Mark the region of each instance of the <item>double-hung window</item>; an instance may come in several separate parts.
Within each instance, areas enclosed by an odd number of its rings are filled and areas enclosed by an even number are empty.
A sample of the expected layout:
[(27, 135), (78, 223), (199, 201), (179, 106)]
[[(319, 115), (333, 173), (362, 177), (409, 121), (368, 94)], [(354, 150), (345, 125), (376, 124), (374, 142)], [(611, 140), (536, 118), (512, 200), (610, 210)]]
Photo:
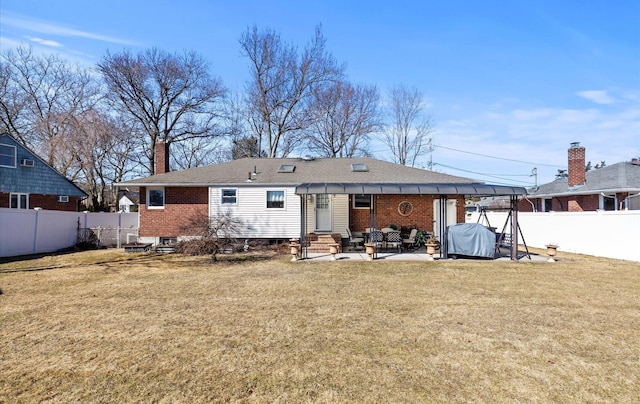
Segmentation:
[(29, 201), (28, 194), (22, 193), (11, 193), (10, 196), (10, 208), (15, 209), (28, 209), (29, 207)]
[(285, 200), (285, 194), (283, 190), (276, 190), (272, 191), (267, 191), (267, 208), (272, 209), (283, 209)]
[(150, 209), (163, 209), (165, 205), (165, 192), (164, 188), (149, 188), (147, 192), (147, 207)]
[(360, 195), (354, 195), (353, 200), (353, 207), (356, 209), (370, 209), (372, 205), (371, 201), (372, 201), (371, 195), (369, 194), (362, 194)]
[(222, 189), (221, 204), (226, 205), (233, 205), (237, 204), (237, 189)]
[(0, 144), (0, 167), (16, 168), (16, 147), (11, 145)]

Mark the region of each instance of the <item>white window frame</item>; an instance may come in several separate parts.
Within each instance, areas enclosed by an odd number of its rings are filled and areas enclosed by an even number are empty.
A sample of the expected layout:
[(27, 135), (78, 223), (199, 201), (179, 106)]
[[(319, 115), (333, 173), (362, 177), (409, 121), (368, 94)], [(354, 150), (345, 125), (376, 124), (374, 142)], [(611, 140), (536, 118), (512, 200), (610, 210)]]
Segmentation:
[[(9, 200), (9, 207), (13, 209), (29, 209), (29, 194), (27, 193), (10, 193)], [(17, 202), (18, 206), (14, 208), (11, 204), (12, 200), (14, 196), (17, 198)], [(26, 206), (20, 206), (21, 204), (21, 196), (25, 196), (25, 200)]]
[[(373, 202), (373, 195), (371, 194), (354, 194), (353, 197), (353, 209), (365, 209), (370, 210), (372, 206)], [(356, 206), (356, 197), (359, 196), (365, 196), (368, 195), (369, 197), (369, 206), (366, 207)]]
[[(161, 210), (165, 208), (166, 202), (166, 192), (164, 187), (151, 187), (146, 190), (147, 196), (147, 201), (146, 199), (147, 205), (147, 209), (157, 210)], [(160, 206), (151, 206), (151, 202), (150, 193), (153, 191), (162, 191), (162, 205)]]
[[(238, 188), (221, 188), (220, 195), (220, 201), (221, 205), (238, 205)], [(234, 197), (235, 201), (233, 202), (225, 202), (225, 198), (224, 193), (226, 191), (234, 191)]]
[[(282, 189), (276, 189), (272, 190), (267, 190), (265, 194), (265, 203), (266, 209), (270, 210), (273, 209), (277, 209), (282, 210), (286, 208), (286, 191)], [(281, 192), (283, 197), (282, 203), (282, 207), (270, 207), (268, 206), (269, 202), (269, 193), (273, 193), (271, 192)]]
[[(14, 149), (12, 154), (13, 159), (13, 165), (10, 165), (0, 164), (0, 167), (12, 168), (16, 168), (17, 166), (17, 147), (12, 145), (6, 144), (0, 144), (0, 146), (10, 148)], [(2, 154), (3, 156), (7, 156), (11, 157), (11, 155), (9, 154)]]

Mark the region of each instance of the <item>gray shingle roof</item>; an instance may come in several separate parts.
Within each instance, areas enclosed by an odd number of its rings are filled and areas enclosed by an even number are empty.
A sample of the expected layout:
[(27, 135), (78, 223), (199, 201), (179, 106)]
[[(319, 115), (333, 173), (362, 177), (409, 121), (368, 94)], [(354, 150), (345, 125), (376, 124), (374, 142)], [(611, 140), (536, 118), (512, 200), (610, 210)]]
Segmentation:
[[(484, 184), (470, 179), (422, 169), (413, 168), (370, 158), (319, 158), (311, 160), (300, 158), (256, 159), (246, 158), (220, 164), (161, 174), (117, 184), (121, 186), (276, 186), (296, 186), (296, 193), (375, 193), (414, 194), (505, 195), (519, 195), (527, 193), (525, 188)], [(295, 166), (293, 170), (280, 169), (282, 165)], [(361, 166), (353, 167), (354, 164), (367, 166), (364, 172)]]
[(640, 165), (629, 162), (621, 162), (586, 172), (586, 180), (584, 185), (575, 187), (569, 188), (567, 178), (558, 179), (552, 182), (542, 185), (536, 190), (529, 190), (530, 197), (541, 197), (565, 195), (570, 195), (591, 194), (603, 192), (640, 192)]
[[(166, 173), (129, 181), (118, 184), (124, 186), (200, 186), (223, 185), (297, 185), (303, 183), (332, 183), (336, 182), (354, 184), (389, 183), (422, 184), (427, 183), (454, 184), (468, 184), (477, 182), (470, 179), (421, 169), (408, 167), (370, 158), (319, 158), (309, 161), (299, 158), (257, 159), (246, 158), (213, 165)], [(365, 164), (369, 169), (365, 172), (354, 172), (350, 164)], [(290, 173), (278, 172), (281, 165), (295, 165), (294, 171)], [(249, 173), (254, 173), (254, 168), (257, 175), (251, 175), (252, 181), (248, 182)]]

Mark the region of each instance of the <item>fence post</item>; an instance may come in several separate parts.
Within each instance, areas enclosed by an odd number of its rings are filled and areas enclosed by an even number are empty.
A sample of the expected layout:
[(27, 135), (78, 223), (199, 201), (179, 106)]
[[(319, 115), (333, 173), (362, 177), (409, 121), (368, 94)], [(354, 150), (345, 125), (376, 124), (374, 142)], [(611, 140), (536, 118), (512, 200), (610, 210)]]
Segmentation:
[(37, 247), (38, 229), (38, 225), (39, 211), (43, 209), (40, 207), (35, 207), (34, 210), (36, 214), (34, 228), (33, 250), (32, 253), (35, 254), (37, 253)]
[(117, 248), (121, 248), (121, 238), (120, 240), (121, 234), (121, 216), (122, 212), (120, 211), (118, 211), (118, 225), (116, 234), (117, 240)]

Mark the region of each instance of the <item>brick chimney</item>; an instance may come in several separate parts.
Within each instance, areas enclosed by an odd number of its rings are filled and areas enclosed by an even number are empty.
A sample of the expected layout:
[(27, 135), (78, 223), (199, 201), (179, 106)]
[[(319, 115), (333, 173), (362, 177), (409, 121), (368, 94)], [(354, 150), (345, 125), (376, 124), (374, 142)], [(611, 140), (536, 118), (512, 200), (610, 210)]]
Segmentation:
[(169, 144), (162, 142), (157, 142), (155, 145), (155, 174), (161, 174), (166, 173), (170, 171), (169, 164)]
[(568, 186), (571, 187), (580, 186), (585, 184), (585, 148), (581, 146), (579, 142), (573, 142), (568, 150)]

